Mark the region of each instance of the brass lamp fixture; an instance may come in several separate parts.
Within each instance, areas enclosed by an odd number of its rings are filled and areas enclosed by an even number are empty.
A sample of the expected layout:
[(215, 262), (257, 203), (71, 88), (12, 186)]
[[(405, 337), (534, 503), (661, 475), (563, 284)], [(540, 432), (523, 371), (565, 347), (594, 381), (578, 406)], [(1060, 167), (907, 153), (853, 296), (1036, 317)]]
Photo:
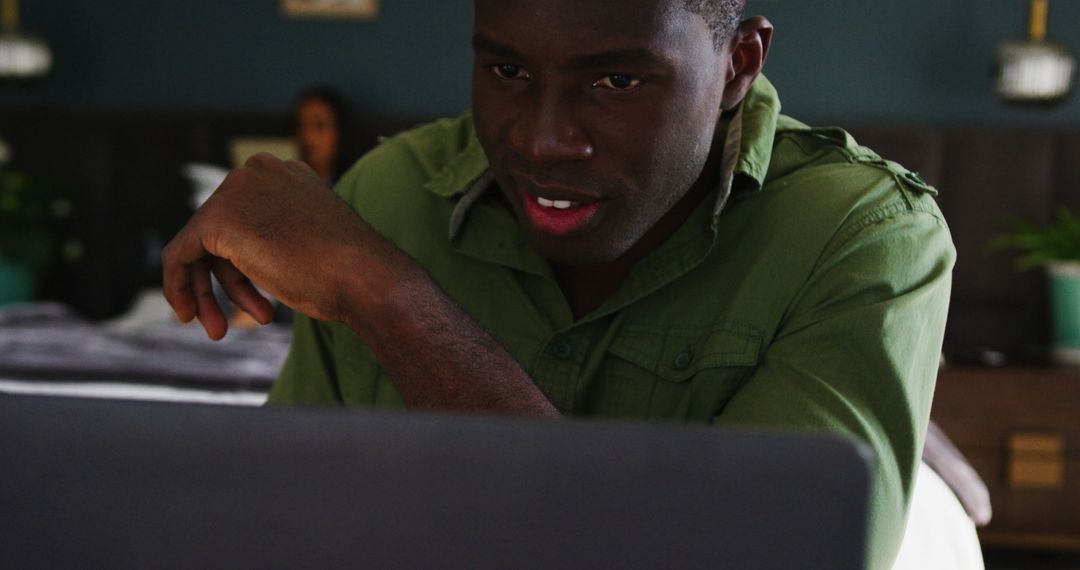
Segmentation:
[(1072, 89), (1076, 67), (1076, 58), (1064, 47), (1046, 40), (1049, 6), (1049, 0), (1031, 0), (1031, 18), (1029, 40), (1005, 43), (998, 49), (998, 63), (997, 92), (1006, 102), (1024, 104), (1051, 104), (1063, 101)]
[(40, 78), (48, 74), (52, 66), (52, 53), (48, 45), (42, 40), (19, 30), (19, 9), (18, 0), (0, 0), (0, 80), (20, 80)]

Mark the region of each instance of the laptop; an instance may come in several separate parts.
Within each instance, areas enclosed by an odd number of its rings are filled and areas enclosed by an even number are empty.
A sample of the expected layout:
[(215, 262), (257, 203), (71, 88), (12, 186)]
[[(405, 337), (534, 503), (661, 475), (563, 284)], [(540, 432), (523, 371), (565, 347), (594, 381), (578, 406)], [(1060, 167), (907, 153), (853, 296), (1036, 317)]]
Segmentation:
[(519, 419), (296, 408), (243, 409), (193, 405), (7, 396), (0, 399), (0, 568), (737, 568), (802, 568), (855, 569), (864, 567), (870, 470), (866, 447), (832, 437), (665, 425)]

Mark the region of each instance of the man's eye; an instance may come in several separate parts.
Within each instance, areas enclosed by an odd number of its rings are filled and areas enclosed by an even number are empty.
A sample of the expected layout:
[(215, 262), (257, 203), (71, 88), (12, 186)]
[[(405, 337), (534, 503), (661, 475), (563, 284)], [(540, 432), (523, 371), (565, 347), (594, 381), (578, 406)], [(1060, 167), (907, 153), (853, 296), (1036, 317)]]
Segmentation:
[(493, 73), (499, 78), (508, 80), (521, 79), (528, 79), (529, 75), (521, 66), (513, 64), (498, 64), (491, 67)]
[(641, 84), (641, 80), (631, 76), (623, 74), (613, 74), (604, 77), (593, 84), (593, 87), (600, 87), (620, 91), (628, 91), (637, 87)]

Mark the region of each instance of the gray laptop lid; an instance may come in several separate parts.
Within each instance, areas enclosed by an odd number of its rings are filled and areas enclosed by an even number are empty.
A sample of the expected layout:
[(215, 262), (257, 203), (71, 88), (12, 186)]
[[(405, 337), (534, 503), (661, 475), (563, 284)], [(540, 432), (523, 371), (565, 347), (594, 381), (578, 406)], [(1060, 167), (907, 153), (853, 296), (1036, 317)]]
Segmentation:
[(865, 553), (869, 468), (865, 449), (840, 439), (673, 426), (521, 420), (328, 410), (254, 409), (0, 396), (0, 567), (11, 568), (794, 568), (862, 569)]

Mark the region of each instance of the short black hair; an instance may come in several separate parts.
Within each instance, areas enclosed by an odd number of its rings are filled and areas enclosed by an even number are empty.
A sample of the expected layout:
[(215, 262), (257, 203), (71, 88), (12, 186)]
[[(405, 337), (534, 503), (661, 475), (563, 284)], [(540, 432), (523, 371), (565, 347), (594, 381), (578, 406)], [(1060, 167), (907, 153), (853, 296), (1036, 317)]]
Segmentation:
[(732, 37), (742, 20), (747, 0), (685, 0), (687, 9), (703, 17), (713, 33), (714, 45), (718, 50)]
[(349, 109), (345, 98), (333, 87), (326, 85), (317, 85), (306, 88), (294, 99), (292, 111), (293, 109), (294, 120), (300, 106), (309, 101), (320, 101), (324, 103), (331, 109), (338, 127), (343, 127), (348, 120)]

